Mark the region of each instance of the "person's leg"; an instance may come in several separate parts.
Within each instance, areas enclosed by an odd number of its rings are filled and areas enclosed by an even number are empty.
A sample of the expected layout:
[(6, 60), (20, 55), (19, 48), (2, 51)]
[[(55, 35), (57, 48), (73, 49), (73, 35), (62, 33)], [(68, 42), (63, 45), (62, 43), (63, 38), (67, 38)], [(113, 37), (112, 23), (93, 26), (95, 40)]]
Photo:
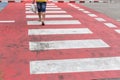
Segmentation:
[(41, 14), (42, 18), (42, 22), (46, 21), (45, 20), (45, 12), (42, 12)]
[(41, 14), (43, 13), (39, 12), (38, 11), (39, 21), (41, 21)]
[(42, 16), (41, 9), (41, 3), (39, 2), (37, 2), (37, 6), (38, 12), (39, 21), (41, 21), (41, 14)]
[(41, 14), (42, 20), (41, 18), (42, 24), (43, 26), (44, 24), (45, 18), (46, 6), (46, 2), (43, 2), (42, 5), (42, 10)]

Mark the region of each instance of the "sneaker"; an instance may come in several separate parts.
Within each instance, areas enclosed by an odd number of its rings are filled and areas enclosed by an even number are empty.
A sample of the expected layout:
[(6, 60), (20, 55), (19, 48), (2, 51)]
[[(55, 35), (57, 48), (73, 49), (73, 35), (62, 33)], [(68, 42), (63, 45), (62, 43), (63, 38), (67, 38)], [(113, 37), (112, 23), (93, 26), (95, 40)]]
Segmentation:
[(43, 21), (42, 23), (43, 27), (45, 24)]

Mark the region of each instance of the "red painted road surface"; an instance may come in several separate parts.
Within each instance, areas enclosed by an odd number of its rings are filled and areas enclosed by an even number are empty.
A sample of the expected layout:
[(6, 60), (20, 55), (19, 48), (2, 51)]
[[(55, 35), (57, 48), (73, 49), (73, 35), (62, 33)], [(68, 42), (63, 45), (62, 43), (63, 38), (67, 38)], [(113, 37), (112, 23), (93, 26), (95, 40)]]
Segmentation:
[[(54, 25), (46, 24), (45, 26), (37, 25), (28, 25), (27, 22), (33, 20), (31, 21), (37, 20), (35, 21), (39, 20), (36, 18), (30, 19), (32, 18), (26, 18), (26, 15), (36, 15), (33, 13), (25, 13), (26, 11), (26, 2), (22, 2), (24, 3), (9, 3), (7, 7), (2, 11), (0, 13), (0, 21), (14, 20), (15, 22), (8, 23), (2, 22), (0, 22), (0, 80), (89, 80), (107, 78), (119, 78), (120, 76), (120, 69), (114, 70), (93, 71), (89, 71), (83, 72), (82, 71), (78, 72), (69, 72), (53, 73), (45, 74), (47, 73), (41, 74), (31, 74), (30, 71), (30, 61), (34, 61), (53, 60), (76, 59), (99, 58), (106, 57), (104, 58), (111, 57), (119, 57), (120, 55), (120, 33), (119, 33), (114, 30), (120, 30), (120, 23), (119, 23), (103, 14), (96, 12), (95, 11), (78, 4), (72, 3), (71, 4), (67, 3), (54, 3), (56, 6), (67, 12), (66, 14), (68, 14), (72, 16), (72, 18), (46, 18), (46, 21), (57, 20), (77, 20), (82, 24)], [(30, 47), (29, 42), (40, 41), (54, 41), (75, 40), (85, 40), (88, 39), (100, 39), (106, 43), (110, 47), (92, 48), (81, 48), (61, 49), (41, 50), (32, 50), (32, 51), (28, 48)], [(92, 30), (92, 34), (68, 34), (40, 35), (28, 35), (28, 30), (33, 29), (63, 29), (76, 28), (88, 28), (91, 32)], [(102, 18), (106, 21), (101, 21), (95, 20), (98, 18)], [(108, 27), (105, 23), (109, 23), (112, 24), (112, 27)], [(54, 15), (61, 14), (59, 13), (47, 13), (47, 15), (53, 14)], [(90, 16), (87, 14), (94, 14), (97, 16)], [(77, 7), (79, 8), (77, 8), (73, 7), (73, 5)], [(85, 13), (84, 11), (89, 11)], [(85, 10), (80, 10), (80, 9), (84, 9)], [(92, 65), (87, 65), (88, 66), (92, 67), (90, 66)], [(99, 66), (101, 67), (100, 63)], [(83, 65), (84, 66), (86, 67), (86, 65)], [(60, 13), (63, 14), (65, 13)], [(119, 65), (119, 60), (118, 63)]]

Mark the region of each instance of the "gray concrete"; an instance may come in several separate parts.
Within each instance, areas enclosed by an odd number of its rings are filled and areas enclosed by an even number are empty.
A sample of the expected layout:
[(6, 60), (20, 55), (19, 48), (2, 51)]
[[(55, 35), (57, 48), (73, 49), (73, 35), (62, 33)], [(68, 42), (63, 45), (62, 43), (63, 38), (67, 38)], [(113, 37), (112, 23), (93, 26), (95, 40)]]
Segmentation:
[(100, 12), (107, 15), (108, 16), (118, 21), (120, 21), (120, 0), (108, 0), (108, 2), (106, 3), (86, 3), (82, 4), (85, 5), (85, 6), (95, 10), (96, 11)]
[(120, 80), (120, 78), (110, 78), (112, 79), (108, 78), (109, 79), (105, 78), (107, 79), (92, 79), (95, 80)]
[(0, 2), (0, 11), (4, 9), (7, 5), (7, 3), (5, 2)]

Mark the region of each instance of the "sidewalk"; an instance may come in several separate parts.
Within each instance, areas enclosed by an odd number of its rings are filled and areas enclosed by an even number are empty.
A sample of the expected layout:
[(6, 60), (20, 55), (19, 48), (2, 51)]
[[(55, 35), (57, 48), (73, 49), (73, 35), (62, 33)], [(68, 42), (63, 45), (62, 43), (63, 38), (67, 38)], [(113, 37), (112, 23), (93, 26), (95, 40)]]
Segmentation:
[(0, 11), (6, 7), (7, 5), (7, 3), (5, 2), (1, 2), (0, 5)]
[(118, 1), (116, 1), (112, 0), (112, 3), (87, 3), (83, 4), (83, 5), (95, 10), (104, 14), (105, 14), (110, 17), (116, 20), (116, 21), (120, 21), (120, 14), (119, 16), (120, 12), (120, 9), (119, 11), (120, 7), (120, 0)]

